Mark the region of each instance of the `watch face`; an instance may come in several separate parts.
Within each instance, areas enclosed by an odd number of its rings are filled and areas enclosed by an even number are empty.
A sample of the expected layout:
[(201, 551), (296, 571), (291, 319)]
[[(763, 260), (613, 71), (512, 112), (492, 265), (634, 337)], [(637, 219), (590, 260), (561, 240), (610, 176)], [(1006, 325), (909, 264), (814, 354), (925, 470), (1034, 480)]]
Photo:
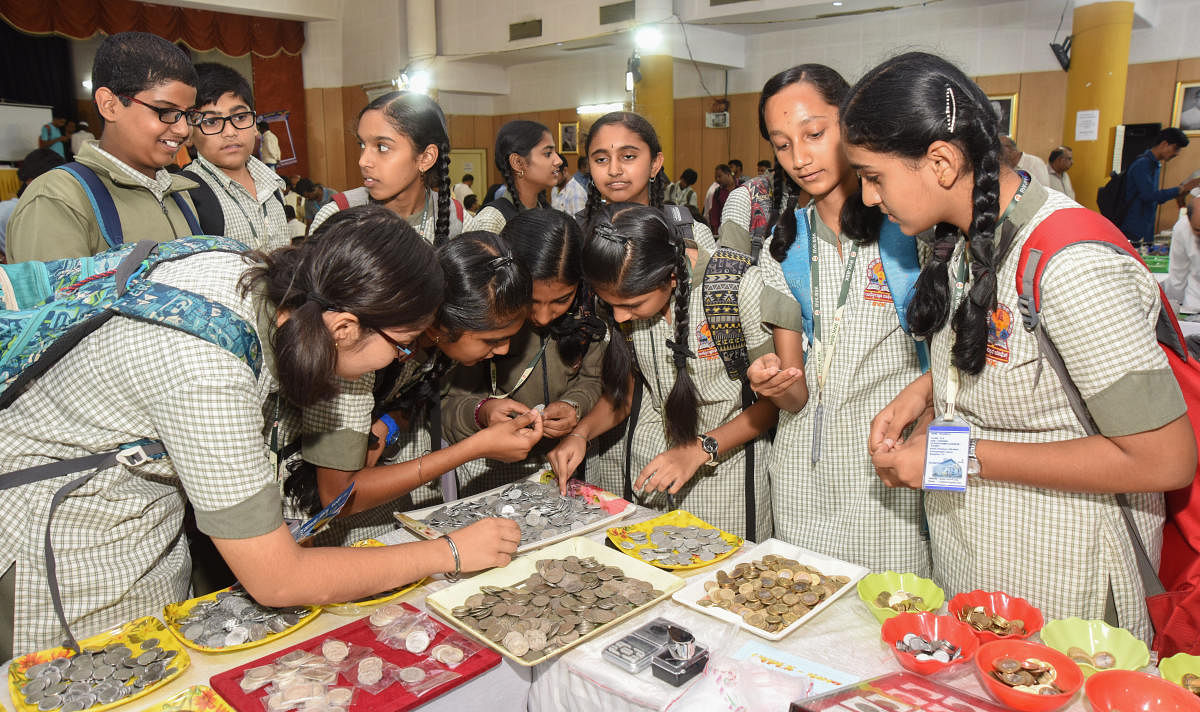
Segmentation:
[(717, 441), (712, 436), (701, 436), (700, 438), (703, 450), (710, 454), (715, 455), (719, 448)]

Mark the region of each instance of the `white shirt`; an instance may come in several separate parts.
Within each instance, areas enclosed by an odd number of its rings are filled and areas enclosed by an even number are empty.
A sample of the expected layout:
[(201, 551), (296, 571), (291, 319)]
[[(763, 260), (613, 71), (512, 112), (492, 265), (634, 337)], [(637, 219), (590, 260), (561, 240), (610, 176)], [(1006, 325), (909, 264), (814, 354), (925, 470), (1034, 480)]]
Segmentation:
[(1049, 186), (1049, 171), (1046, 163), (1038, 157), (1028, 153), (1023, 153), (1021, 158), (1018, 162), (1016, 167), (1029, 173), (1033, 179), (1037, 181), (1043, 186)]
[(552, 207), (569, 215), (573, 216), (586, 209), (587, 192), (577, 180), (572, 179), (568, 181), (562, 189), (554, 188), (552, 192), (551, 201)]
[(95, 140), (95, 136), (89, 131), (85, 129), (81, 129), (72, 134), (70, 145), (72, 154), (78, 154), (85, 142)]
[(706, 220), (711, 210), (713, 198), (720, 186), (715, 180), (707, 189), (704, 201), (703, 215)]
[(465, 201), (465, 196), (473, 194), (473, 189), (464, 183), (456, 183), (452, 188), (452, 196), (461, 203)]
[(1065, 172), (1060, 175), (1049, 170), (1049, 178), (1047, 186), (1060, 192), (1070, 198), (1074, 199), (1075, 193), (1069, 177), (1069, 174)]
[(281, 151), (278, 139), (272, 131), (268, 130), (262, 134), (262, 143), (260, 151), (262, 163), (272, 166), (278, 164), (281, 159)]
[(1195, 234), (1185, 213), (1183, 213), (1173, 227), (1170, 246), (1168, 275), (1162, 286), (1167, 296), (1183, 313), (1200, 313), (1200, 238)]

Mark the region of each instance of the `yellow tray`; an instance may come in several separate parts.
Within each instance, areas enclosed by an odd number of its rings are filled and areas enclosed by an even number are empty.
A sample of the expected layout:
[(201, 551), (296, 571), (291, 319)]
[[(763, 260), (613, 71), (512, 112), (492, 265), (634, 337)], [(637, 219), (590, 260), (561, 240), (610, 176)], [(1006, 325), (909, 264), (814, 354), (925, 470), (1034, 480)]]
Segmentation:
[(196, 685), (178, 693), (162, 703), (147, 709), (142, 712), (237, 712), (216, 691), (206, 685)]
[(214, 653), (224, 653), (261, 646), (289, 635), (303, 627), (314, 620), (322, 610), (320, 606), (305, 606), (311, 613), (302, 617), (298, 623), (285, 631), (278, 633), (273, 633), (259, 640), (237, 645), (219, 648), (208, 647), (199, 645), (187, 639), (179, 628), (178, 621), (187, 616), (196, 605), (205, 601), (213, 600), (221, 593), (229, 591), (234, 587), (227, 588), (199, 597), (165, 606), (163, 612), (167, 627), (174, 636), (184, 645), (199, 651)]
[[(394, 600), (420, 586), (428, 582), (429, 578), (424, 578), (413, 583), (374, 598), (364, 600), (326, 605), (324, 609), (332, 614), (347, 616), (357, 616), (370, 612), (373, 608)], [(386, 545), (376, 539), (367, 539), (353, 543), (351, 547), (362, 548), (382, 547)]]
[[(167, 628), (156, 617), (146, 616), (115, 628), (78, 641), (81, 648), (102, 648), (110, 644), (117, 643), (130, 647), (139, 652), (141, 641), (151, 638), (157, 639), (161, 648), (165, 650), (174, 650), (177, 654), (169, 667), (177, 668), (176, 672), (134, 694), (112, 703), (90, 707), (87, 712), (98, 712), (111, 709), (147, 695), (179, 677), (190, 664), (190, 658), (186, 650), (167, 634)], [(8, 682), (12, 701), (17, 712), (37, 712), (37, 706), (25, 704), (21, 689), (29, 680), (25, 672), (35, 665), (58, 658), (73, 656), (73, 652), (64, 647), (57, 647), (17, 657), (9, 666)]]
[(732, 547), (728, 552), (718, 555), (710, 561), (702, 561), (682, 566), (670, 565), (644, 559), (640, 555), (641, 550), (655, 548), (652, 543), (640, 544), (631, 549), (621, 547), (622, 542), (628, 543), (633, 540), (627, 535), (631, 532), (641, 532), (649, 536), (654, 528), (660, 526), (675, 526), (680, 527), (695, 526), (706, 529), (717, 529), (711, 525), (684, 510), (675, 510), (652, 519), (628, 526), (607, 529), (607, 537), (621, 552), (638, 560), (656, 567), (669, 570), (691, 570), (708, 566), (732, 556), (743, 544), (742, 538), (719, 530), (721, 539)]

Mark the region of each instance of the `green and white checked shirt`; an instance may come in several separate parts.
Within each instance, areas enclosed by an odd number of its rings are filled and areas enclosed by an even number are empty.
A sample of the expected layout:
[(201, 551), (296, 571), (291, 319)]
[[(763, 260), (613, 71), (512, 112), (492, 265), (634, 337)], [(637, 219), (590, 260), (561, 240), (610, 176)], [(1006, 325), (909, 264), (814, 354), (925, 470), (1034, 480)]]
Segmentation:
[(201, 155), (188, 169), (211, 188), (218, 200), (224, 216), (225, 236), (239, 240), (250, 248), (269, 252), (291, 244), (291, 234), (281, 200), (275, 196), (285, 185), (283, 179), (254, 156), (250, 157), (247, 166), (255, 186), (255, 195), (251, 194), (246, 188)]

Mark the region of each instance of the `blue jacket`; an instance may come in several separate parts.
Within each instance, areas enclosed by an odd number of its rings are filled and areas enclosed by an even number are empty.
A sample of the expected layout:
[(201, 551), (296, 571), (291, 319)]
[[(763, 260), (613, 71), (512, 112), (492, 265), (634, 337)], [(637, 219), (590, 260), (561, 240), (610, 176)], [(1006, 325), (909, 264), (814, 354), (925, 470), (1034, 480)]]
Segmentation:
[(1157, 206), (1178, 196), (1179, 186), (1158, 190), (1161, 165), (1149, 149), (1136, 158), (1128, 169), (1125, 184), (1125, 197), (1129, 205), (1128, 212), (1120, 227), (1123, 233), (1132, 240), (1137, 239), (1145, 240), (1153, 237)]

